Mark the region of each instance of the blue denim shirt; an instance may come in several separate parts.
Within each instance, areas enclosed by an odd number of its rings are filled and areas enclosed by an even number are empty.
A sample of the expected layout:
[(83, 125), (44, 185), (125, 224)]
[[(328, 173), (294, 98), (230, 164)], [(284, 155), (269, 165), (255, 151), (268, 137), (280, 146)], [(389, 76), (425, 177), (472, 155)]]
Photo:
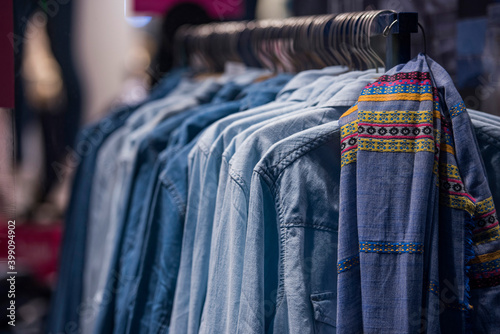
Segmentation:
[[(99, 262), (89, 261), (85, 264), (91, 269), (85, 272), (85, 282), (84, 289), (87, 302), (91, 304), (94, 310), (98, 310), (103, 300), (104, 287), (109, 276), (117, 273), (109, 274), (118, 225), (124, 219), (125, 203), (129, 200), (127, 195), (131, 186), (130, 178), (139, 142), (152, 128), (152, 124), (160, 122), (162, 118), (180, 111), (185, 107), (193, 106), (211, 99), (219, 85), (212, 80), (202, 83), (197, 83), (184, 79), (181, 84), (172, 93), (181, 94), (183, 91), (185, 96), (192, 95), (186, 99), (181, 99), (182, 95), (166, 97), (146, 103), (136, 110), (125, 123), (104, 142), (98, 153), (95, 177), (92, 181), (93, 182), (89, 212), (90, 216), (88, 220), (89, 232), (86, 256), (90, 258), (101, 258)], [(92, 332), (98, 311), (86, 313), (82, 328), (85, 333)]]
[[(171, 132), (175, 131), (188, 118), (203, 109), (201, 107), (171, 116), (162, 123), (139, 144), (138, 153), (134, 161), (135, 165), (132, 169), (130, 192), (130, 202), (124, 204), (123, 222), (117, 228), (116, 234), (117, 238), (112, 244), (116, 244), (113, 250), (114, 254), (112, 259), (106, 286), (106, 291), (114, 291), (108, 295), (101, 308), (97, 326), (98, 330), (109, 332), (113, 329), (116, 332), (123, 332), (127, 322), (129, 305), (128, 301), (134, 297), (137, 292), (134, 287), (136, 266), (139, 260), (135, 240), (144, 203), (144, 193), (153, 186), (150, 183), (151, 171), (158, 154), (170, 142)], [(233, 98), (242, 89), (229, 82), (225, 87), (218, 92), (214, 98), (215, 102)], [(185, 133), (189, 127), (183, 126), (181, 134)]]
[(274, 144), (265, 154), (253, 169), (248, 205), (248, 219), (246, 227), (241, 293), (236, 333), (309, 333), (313, 332), (335, 333), (336, 275), (332, 269), (336, 258), (338, 211), (338, 191), (340, 162), (339, 127), (337, 120), (297, 133)]
[[(295, 102), (307, 100), (316, 86), (312, 83), (323, 75), (339, 75), (347, 70), (341, 67), (332, 67), (321, 70), (306, 71), (298, 74), (279, 92), (276, 101), (260, 108), (256, 108), (227, 117), (216, 123), (205, 131), (190, 155), (188, 203), (178, 282), (172, 315), (171, 328), (173, 332), (186, 332), (193, 333), (198, 331), (200, 319), (206, 292), (206, 286), (208, 279), (208, 259), (215, 205), (215, 198), (213, 194), (217, 191), (218, 175), (222, 153), (224, 148), (235, 135), (252, 125), (278, 115), (303, 108), (308, 104), (300, 105)], [(267, 81), (270, 83), (288, 81), (289, 77), (279, 76)]]
[[(234, 138), (225, 150), (223, 155), (219, 183), (210, 254), (210, 267), (207, 296), (205, 303), (201, 332), (230, 332), (235, 328), (238, 321), (240, 294), (246, 294), (246, 290), (241, 290), (241, 282), (245, 244), (245, 234), (248, 215), (248, 201), (253, 167), (271, 146), (278, 141), (303, 130), (337, 119), (355, 100), (363, 88), (379, 77), (371, 70), (366, 72), (352, 72), (334, 77), (325, 77), (317, 84), (325, 90), (317, 101), (324, 100), (322, 108), (313, 107), (274, 118), (262, 125), (254, 125)], [(230, 282), (225, 282), (224, 277), (234, 277)], [(311, 102), (316, 103), (314, 97)], [(341, 103), (334, 103), (335, 99)], [(324, 103), (330, 101), (329, 105)]]
[[(176, 276), (169, 273), (153, 278), (152, 286), (147, 285), (149, 276), (157, 276), (146, 271), (165, 266), (167, 270), (175, 272), (175, 257), (171, 251), (178, 242), (170, 242), (169, 236), (174, 230), (169, 230), (167, 235), (161, 233), (151, 234), (147, 222), (148, 216), (141, 218), (141, 212), (145, 213), (144, 207), (149, 208), (148, 203), (143, 201), (144, 193), (153, 193), (157, 173), (162, 167), (172, 172), (163, 172), (162, 182), (166, 183), (170, 174), (177, 174), (183, 170), (182, 163), (187, 166), (187, 156), (191, 148), (184, 147), (198, 133), (215, 120), (236, 111), (240, 110), (241, 105), (252, 106), (273, 100), (265, 84), (251, 86), (242, 93), (237, 101), (224, 103), (224, 101), (234, 98), (237, 87), (230, 82), (215, 96), (211, 104), (171, 117), (150, 136), (143, 144), (146, 155), (137, 159), (142, 163), (134, 182), (131, 210), (127, 216), (126, 223), (123, 230), (125, 234), (123, 243), (119, 251), (121, 259), (117, 268), (120, 276), (127, 279), (118, 286), (116, 301), (114, 305), (115, 313), (114, 325), (109, 322), (104, 330), (110, 330), (114, 326), (115, 332), (129, 332), (136, 333), (145, 321), (145, 317), (151, 317), (150, 323), (141, 329), (151, 329), (156, 332), (158, 328), (168, 325), (169, 305), (173, 298)], [(178, 199), (177, 183), (182, 182), (182, 178), (174, 178), (167, 190), (159, 186), (156, 200), (161, 199), (160, 209), (153, 204), (152, 210), (163, 210), (161, 215), (150, 214), (151, 221), (162, 226), (182, 226), (183, 219), (182, 210), (177, 207), (178, 201), (170, 202), (169, 198)], [(152, 268), (142, 263), (144, 259), (143, 249), (151, 250), (150, 244), (155, 242), (159, 246), (155, 251), (163, 255)], [(156, 173), (150, 174), (156, 153), (150, 152), (166, 146), (168, 136), (168, 148), (160, 156), (164, 159)], [(140, 288), (152, 291), (153, 303), (142, 296), (149, 295)], [(174, 126), (172, 121), (177, 118), (182, 119), (182, 124)], [(165, 263), (164, 256), (171, 257), (171, 264)], [(153, 313), (143, 311), (146, 303), (151, 304), (147, 307)], [(143, 241), (146, 236), (160, 239)], [(178, 237), (179, 242), (181, 239), (182, 232)], [(174, 278), (173, 287), (170, 278)], [(159, 269), (159, 273), (166, 272)], [(151, 184), (144, 188), (147, 183)], [(169, 129), (164, 128), (168, 125)]]
[(498, 317), (490, 316), (489, 309), (497, 309), (494, 300), (498, 300), (498, 272), (495, 268), (500, 252), (500, 237), (498, 233), (498, 222), (479, 149), (467, 111), (448, 74), (437, 64), (423, 54), (406, 64), (397, 66), (375, 83), (364, 90), (357, 103), (341, 119), (342, 131), (342, 170), (341, 175), (338, 262), (338, 299), (337, 328), (347, 333), (382, 331), (388, 333), (440, 332), (447, 333), (468, 333), (478, 322), (487, 333), (498, 328)]
[[(88, 182), (87, 175), (93, 175), (96, 165), (97, 154), (103, 143), (113, 132), (121, 126), (131, 114), (143, 104), (153, 101), (170, 92), (178, 83), (184, 70), (179, 69), (173, 71), (160, 82), (152, 91), (149, 97), (144, 101), (136, 105), (122, 107), (100, 121), (82, 130), (77, 139), (76, 156), (77, 170), (74, 177), (70, 202), (66, 214), (65, 223), (57, 286), (51, 304), (51, 308), (47, 327), (47, 331), (55, 333), (76, 331), (81, 327), (80, 319), (95, 312), (94, 303), (85, 299), (82, 291), (84, 287), (83, 275), (86, 262), (86, 246), (87, 222), (89, 211), (90, 196), (92, 183)], [(90, 148), (85, 150), (84, 146)]]

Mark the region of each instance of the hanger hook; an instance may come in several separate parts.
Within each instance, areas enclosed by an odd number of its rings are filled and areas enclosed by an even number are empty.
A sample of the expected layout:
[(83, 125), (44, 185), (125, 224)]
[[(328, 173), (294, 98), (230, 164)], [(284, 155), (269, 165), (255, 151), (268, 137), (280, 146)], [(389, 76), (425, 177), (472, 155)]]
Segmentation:
[(399, 21), (398, 20), (397, 17), (392, 23), (385, 28), (383, 32), (383, 36), (386, 37), (389, 35), (390, 31), (395, 23)]

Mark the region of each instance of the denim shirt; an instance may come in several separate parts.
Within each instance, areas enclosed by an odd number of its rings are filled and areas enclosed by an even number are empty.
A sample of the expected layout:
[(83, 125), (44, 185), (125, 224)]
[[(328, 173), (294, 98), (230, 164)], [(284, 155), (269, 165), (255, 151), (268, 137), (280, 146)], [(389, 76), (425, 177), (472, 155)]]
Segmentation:
[(245, 239), (245, 248), (238, 319), (235, 333), (314, 333), (335, 333), (336, 298), (336, 275), (332, 268), (336, 261), (337, 228), (338, 222), (338, 189), (340, 170), (339, 126), (337, 120), (297, 133), (274, 144), (265, 154), (253, 169), (248, 204), (248, 217)]
[[(316, 86), (313, 82), (324, 75), (339, 75), (347, 70), (342, 67), (330, 67), (320, 70), (306, 71), (298, 74), (279, 92), (275, 102), (227, 117), (214, 124), (205, 131), (190, 154), (189, 173), (189, 191), (183, 244), (178, 282), (172, 315), (171, 328), (172, 332), (180, 332), (197, 333), (205, 297), (208, 278), (208, 260), (215, 205), (215, 198), (213, 194), (217, 191), (218, 179), (218, 173), (224, 148), (234, 136), (252, 125), (279, 115), (306, 107), (308, 105), (295, 102), (306, 101)], [(267, 81), (271, 86), (278, 82), (286, 83), (290, 77), (281, 75)]]
[[(96, 170), (91, 193), (91, 204), (89, 210), (90, 216), (88, 222), (90, 235), (86, 238), (88, 243), (86, 255), (89, 259), (98, 258), (102, 259), (99, 263), (87, 261), (87, 264), (91, 270), (85, 272), (86, 285), (84, 289), (87, 302), (92, 304), (93, 312), (87, 312), (83, 329), (85, 333), (92, 332), (95, 325), (98, 310), (102, 301), (105, 285), (109, 275), (116, 235), (119, 223), (124, 213), (124, 203), (128, 200), (126, 195), (131, 183), (126, 175), (132, 174), (132, 170), (140, 137), (139, 134), (145, 134), (151, 126), (151, 122), (159, 122), (163, 116), (180, 111), (184, 107), (195, 105), (211, 99), (219, 85), (213, 81), (200, 84), (183, 80), (183, 84), (174, 89), (176, 93), (192, 94), (195, 87), (195, 94), (186, 100), (182, 100), (181, 96), (171, 96), (161, 99), (161, 108), (156, 101), (146, 103), (136, 110), (125, 123), (104, 142), (98, 153)], [(151, 104), (157, 106), (152, 109)], [(96, 277), (91, 275), (97, 273)], [(98, 244), (93, 244), (94, 240)]]
[[(127, 278), (127, 283), (117, 291), (115, 332), (130, 332), (135, 333), (141, 330), (157, 332), (167, 328), (173, 296), (179, 255), (182, 232), (185, 205), (180, 204), (183, 197), (187, 197), (186, 190), (182, 190), (187, 176), (187, 156), (195, 142), (194, 137), (212, 122), (229, 114), (240, 110), (242, 106), (253, 106), (266, 103), (275, 98), (270, 94), (267, 83), (251, 85), (238, 95), (239, 101), (223, 102), (234, 98), (234, 93), (230, 93), (229, 84), (222, 88), (227, 92), (219, 92), (210, 104), (178, 115), (185, 116), (181, 125), (168, 131), (158, 128), (158, 135), (154, 135), (147, 140), (146, 147), (160, 147), (158, 141), (171, 131), (167, 147), (160, 155), (160, 159), (151, 173), (151, 167), (145, 162), (153, 160), (145, 158), (141, 159), (144, 173), (152, 182), (147, 191), (133, 191), (137, 195), (133, 201), (134, 205), (127, 219), (125, 241), (121, 251), (121, 264), (120, 275)], [(155, 202), (151, 205), (140, 200), (145, 194), (153, 193), (152, 197)], [(160, 171), (160, 186), (155, 186), (156, 177)], [(136, 180), (138, 186), (147, 182)], [(140, 211), (147, 216), (139, 219)], [(177, 116), (173, 116), (165, 122), (169, 123)], [(158, 261), (145, 260), (150, 257)], [(151, 211), (146, 215), (144, 208)]]
[[(137, 255), (139, 246), (135, 240), (140, 217), (144, 206), (144, 195), (152, 186), (150, 185), (151, 171), (159, 151), (163, 150), (170, 141), (171, 133), (180, 128), (182, 134), (187, 132), (189, 126), (181, 126), (185, 120), (204, 109), (200, 108), (191, 110), (171, 116), (163, 122), (140, 142), (137, 155), (130, 175), (131, 183), (130, 188), (129, 203), (124, 203), (123, 207), (125, 211), (123, 215), (123, 222), (116, 229), (116, 241), (111, 240), (111, 244), (116, 246), (112, 249), (114, 253), (109, 272), (113, 273), (108, 277), (106, 291), (113, 291), (113, 294), (107, 297), (106, 304), (102, 307), (97, 326), (98, 329), (108, 332), (112, 329), (116, 332), (123, 332), (127, 322), (123, 319), (128, 319), (129, 300), (134, 299), (136, 292), (134, 288), (137, 264), (140, 260)], [(230, 82), (223, 87), (214, 97), (214, 103), (233, 98), (242, 88)], [(178, 144), (178, 139), (172, 145)]]
[[(96, 167), (97, 154), (103, 143), (116, 129), (120, 128), (131, 114), (142, 105), (160, 98), (175, 88), (185, 70), (177, 69), (161, 80), (146, 100), (132, 106), (121, 107), (97, 123), (90, 126), (81, 131), (77, 139), (76, 156), (77, 170), (74, 177), (70, 202), (66, 213), (65, 224), (59, 269), (57, 286), (52, 300), (47, 330), (54, 333), (74, 331), (82, 327), (81, 318), (96, 313), (95, 303), (87, 299), (84, 293), (84, 279), (85, 267), (90, 260), (86, 255), (87, 225), (91, 197), (92, 183), (88, 181), (87, 175), (93, 175)], [(91, 147), (87, 151), (84, 147)]]
[[(219, 185), (212, 237), (210, 259), (210, 267), (207, 296), (204, 309), (202, 325), (199, 332), (231, 332), (236, 326), (238, 319), (238, 307), (241, 294), (247, 294), (241, 288), (241, 279), (245, 246), (245, 235), (248, 213), (248, 199), (253, 168), (268, 149), (276, 142), (303, 130), (337, 119), (352, 103), (364, 87), (379, 77), (370, 70), (365, 72), (352, 72), (334, 77), (323, 77), (317, 85), (325, 90), (310, 102), (313, 104), (324, 99), (322, 108), (314, 107), (302, 110), (271, 119), (267, 124), (252, 126), (234, 138), (224, 151), (220, 173)], [(222, 277), (234, 277), (228, 284)], [(344, 103), (333, 103), (334, 98)], [(345, 103), (348, 96), (352, 98)], [(349, 87), (349, 94), (345, 87)], [(225, 252), (230, 248), (232, 252)], [(331, 101), (329, 105), (324, 102)]]
[(337, 328), (344, 333), (370, 332), (399, 333), (429, 332), (456, 333), (469, 332), (477, 322), (487, 332), (498, 329), (498, 317), (491, 316), (490, 309), (496, 310), (495, 300), (499, 298), (497, 265), (500, 252), (500, 238), (495, 210), (485, 171), (468, 113), (449, 76), (442, 68), (423, 54), (406, 64), (397, 66), (363, 91), (357, 103), (341, 118), (342, 150), (338, 260), (338, 287)]

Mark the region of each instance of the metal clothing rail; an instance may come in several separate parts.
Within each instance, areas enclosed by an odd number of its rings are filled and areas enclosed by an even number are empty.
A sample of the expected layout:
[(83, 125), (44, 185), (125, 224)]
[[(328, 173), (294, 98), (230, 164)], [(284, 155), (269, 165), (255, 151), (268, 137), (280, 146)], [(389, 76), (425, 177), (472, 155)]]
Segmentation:
[[(316, 16), (294, 17), (285, 19), (235, 22), (213, 23), (196, 26), (184, 26), (179, 29), (175, 36), (176, 61), (179, 65), (187, 60), (190, 66), (199, 71), (221, 71), (227, 61), (238, 61), (254, 67), (265, 67), (278, 72), (294, 72), (333, 65), (344, 65), (354, 69), (377, 68), (383, 66), (387, 69), (411, 59), (411, 34), (418, 32), (418, 13), (398, 12), (387, 10), (380, 10)], [(385, 61), (382, 60), (379, 43), (371, 43), (377, 35), (386, 37)]]

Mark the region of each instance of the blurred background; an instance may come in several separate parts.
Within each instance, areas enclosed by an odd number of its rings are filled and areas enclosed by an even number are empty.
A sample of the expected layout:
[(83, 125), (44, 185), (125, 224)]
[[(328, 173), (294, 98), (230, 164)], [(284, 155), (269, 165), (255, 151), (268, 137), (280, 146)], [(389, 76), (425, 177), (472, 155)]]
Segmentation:
[[(69, 198), (72, 174), (85, 150), (84, 144), (78, 142), (77, 133), (82, 127), (99, 119), (115, 106), (134, 103), (144, 98), (153, 84), (172, 68), (173, 36), (177, 28), (184, 23), (197, 24), (213, 21), (246, 20), (382, 9), (418, 12), (420, 23), (424, 26), (427, 39), (427, 53), (451, 74), (468, 107), (500, 116), (500, 1), (486, 0), (378, 0), (213, 0), (39, 0), (2, 0), (1, 19), (11, 16), (14, 29), (7, 33), (11, 48), (1, 51), (4, 57), (13, 51), (15, 62), (15, 109), (0, 109), (0, 242), (1, 274), (7, 272), (6, 221), (16, 219), (17, 269), (17, 321), (14, 331), (7, 323), (7, 317), (0, 318), (0, 332), (39, 333), (46, 315), (57, 273), (58, 250), (64, 225), (64, 214)], [(7, 286), (3, 277), (0, 282), (0, 308), (7, 307)], [(413, 41), (412, 53), (423, 52), (421, 33)], [(7, 66), (8, 62), (1, 61), (0, 66)], [(8, 88), (0, 87), (4, 93)]]

